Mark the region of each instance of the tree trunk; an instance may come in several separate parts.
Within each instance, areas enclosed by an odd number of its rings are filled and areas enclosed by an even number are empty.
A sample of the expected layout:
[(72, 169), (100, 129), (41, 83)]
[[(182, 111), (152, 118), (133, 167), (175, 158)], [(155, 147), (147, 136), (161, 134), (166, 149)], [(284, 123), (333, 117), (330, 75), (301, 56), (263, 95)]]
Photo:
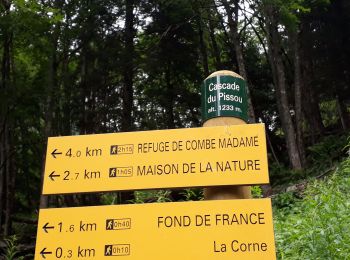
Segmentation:
[(230, 39), (229, 33), (227, 32), (224, 19), (222, 15), (221, 14), (215, 0), (212, 1), (212, 2), (216, 12), (216, 14), (220, 23), (222, 31), (223, 31), (225, 37), (223, 37), (223, 39), (225, 42), (227, 46), (229, 55), (229, 58), (232, 65), (232, 69), (235, 71), (239, 70), (238, 69), (238, 66), (237, 61), (235, 56), (235, 52), (233, 44)]
[(265, 131), (266, 131), (266, 138), (268, 145), (269, 148), (275, 161), (278, 164), (276, 165), (280, 165), (280, 163), (277, 156), (274, 148), (271, 141), (269, 136), (269, 132), (267, 128)]
[(1, 157), (0, 172), (0, 178), (1, 183), (0, 192), (0, 222), (1, 226), (0, 227), (4, 227), (3, 233), (5, 237), (8, 236), (10, 227), (10, 219), (11, 209), (9, 203), (9, 199), (10, 185), (9, 181), (11, 177), (11, 157), (12, 155), (10, 150), (9, 139), (10, 138), (9, 133), (9, 128), (8, 123), (4, 120), (2, 128), (1, 141), (0, 147), (1, 151), (0, 153)]
[(167, 102), (165, 106), (166, 108), (166, 116), (167, 128), (169, 129), (173, 129), (175, 128), (174, 115), (174, 88), (172, 83), (171, 82), (171, 74), (170, 62), (172, 62), (168, 60), (167, 62), (167, 66), (165, 74), (165, 78), (167, 90), (167, 96), (166, 98)]
[[(47, 148), (47, 143), (48, 137), (53, 134), (53, 124), (52, 126), (53, 118), (53, 110), (54, 112), (57, 104), (57, 101), (55, 96), (57, 84), (57, 66), (58, 68), (57, 59), (57, 47), (59, 35), (59, 28), (56, 27), (52, 33), (52, 37), (51, 56), (49, 60), (48, 77), (47, 94), (45, 116), (45, 121), (44, 138), (43, 142), (44, 146), (44, 152), (42, 156), (41, 184), (41, 187), (43, 187), (44, 178), (45, 170), (45, 164)], [(40, 201), (40, 208), (47, 208), (49, 203), (48, 196), (41, 194)]]
[(301, 80), (303, 83), (303, 91), (302, 100), (303, 104), (302, 106), (306, 121), (309, 127), (309, 131), (311, 132), (312, 143), (314, 144), (320, 136), (322, 136), (325, 130), (322, 120), (319, 105), (318, 95), (313, 87), (312, 80), (312, 75), (314, 75), (311, 53), (312, 53), (313, 43), (312, 39), (310, 39), (310, 35), (312, 35), (310, 24), (306, 19), (301, 19), (301, 25), (303, 29), (300, 35), (300, 56), (303, 58), (300, 60), (301, 72)]
[[(125, 132), (133, 130), (133, 93), (134, 61), (134, 12), (134, 0), (125, 0), (125, 27), (124, 36), (125, 42), (123, 58), (123, 75), (124, 83), (121, 94), (122, 100), (122, 119), (121, 130)], [(121, 204), (127, 203), (135, 198), (134, 196), (134, 192), (119, 192), (119, 199)]]
[(222, 65), (219, 48), (218, 47), (215, 35), (215, 28), (213, 20), (213, 17), (211, 13), (212, 9), (208, 9), (207, 14), (208, 18), (209, 30), (209, 34), (211, 42), (213, 53), (213, 55), (215, 59), (215, 64), (216, 70), (220, 70), (222, 69)]
[(339, 115), (342, 127), (345, 132), (348, 128), (349, 130), (350, 124), (349, 114), (348, 112), (345, 104), (342, 98), (337, 93), (336, 98), (337, 110)]
[(319, 105), (318, 97), (311, 85), (310, 81), (306, 78), (311, 74), (303, 76), (304, 88), (303, 104), (304, 109), (304, 113), (311, 132), (312, 138), (312, 144), (316, 143), (318, 138), (324, 134), (325, 130), (325, 128), (323, 124), (320, 110)]
[[(5, 237), (9, 235), (11, 231), (11, 226), (12, 204), (14, 193), (14, 189), (13, 185), (15, 174), (14, 161), (14, 151), (11, 140), (11, 121), (9, 116), (10, 112), (9, 109), (10, 105), (6, 98), (0, 105), (0, 122), (2, 123), (0, 133), (0, 177), (0, 216), (0, 230), (3, 225), (3, 233)], [(0, 91), (6, 96), (8, 91), (12, 88), (12, 73), (11, 68), (13, 67), (11, 63), (13, 61), (12, 54), (13, 34), (12, 29), (8, 27), (3, 30), (3, 48), (1, 67), (1, 82)], [(12, 2), (4, 0), (0, 2), (4, 11), (2, 16), (10, 16)]]
[(294, 84), (295, 90), (294, 88), (295, 110), (296, 137), (302, 166), (305, 166), (306, 161), (303, 134), (303, 123), (304, 119), (303, 115), (302, 102), (303, 90), (301, 78), (300, 52), (299, 37), (299, 33), (295, 32), (291, 38), (293, 42), (294, 48)]
[(129, 131), (133, 129), (133, 120), (132, 116), (133, 104), (133, 87), (134, 65), (134, 16), (133, 12), (134, 8), (134, 0), (126, 0), (125, 30), (125, 39), (124, 58), (124, 62), (123, 66), (124, 68), (123, 72), (124, 84), (122, 91), (123, 108), (122, 111), (122, 131)]
[(15, 193), (15, 187), (16, 169), (15, 165), (14, 152), (13, 150), (14, 148), (9, 131), (9, 129), (7, 129), (7, 133), (5, 133), (7, 141), (5, 145), (7, 146), (8, 155), (6, 171), (6, 196), (5, 207), (4, 232), (4, 237), (6, 237), (10, 235), (12, 231), (12, 220), (13, 204)]
[(198, 28), (198, 32), (200, 48), (201, 55), (204, 73), (206, 78), (209, 74), (208, 58), (207, 53), (207, 47), (204, 39), (203, 24), (202, 18), (199, 7), (197, 6), (194, 7), (196, 14), (196, 24)]
[[(1, 232), (1, 228), (3, 223), (3, 219), (2, 215), (3, 211), (3, 204), (4, 184), (4, 177), (6, 172), (5, 169), (5, 163), (6, 163), (5, 159), (6, 153), (4, 143), (5, 145), (5, 134), (4, 136), (5, 128), (5, 121), (2, 117), (0, 136), (0, 234)], [(4, 116), (2, 113), (1, 116)]]
[(306, 54), (307, 50), (303, 50), (303, 59), (301, 63), (302, 68), (302, 72), (301, 74), (304, 85), (304, 89), (302, 101), (303, 103), (304, 113), (311, 132), (312, 140), (313, 145), (321, 135), (322, 136), (325, 130), (322, 120), (321, 114), (319, 106), (318, 96), (313, 89), (312, 84), (310, 79), (310, 75), (312, 75), (312, 67), (310, 57)]
[(235, 49), (236, 59), (238, 64), (239, 74), (245, 79), (246, 83), (247, 94), (248, 100), (248, 109), (249, 121), (253, 123), (256, 121), (255, 116), (253, 105), (252, 103), (251, 92), (249, 88), (248, 80), (243, 54), (243, 48), (242, 50), (238, 29), (238, 24), (239, 0), (234, 0), (234, 9), (232, 10), (231, 6), (227, 0), (221, 0), (227, 14), (229, 27), (230, 29), (231, 41), (233, 42)]
[[(47, 143), (48, 137), (52, 135), (52, 120), (53, 114), (52, 116), (53, 106), (53, 78), (52, 80), (53, 74), (53, 66), (54, 60), (53, 62), (54, 57), (51, 57), (51, 62), (49, 72), (49, 79), (47, 97), (46, 102), (45, 121), (44, 138), (43, 142), (44, 146), (44, 151), (42, 157), (41, 181), (41, 187), (43, 187), (44, 178), (45, 172), (45, 166), (47, 147)], [(46, 195), (41, 194), (40, 201), (40, 208), (47, 208), (49, 203), (48, 200), (48, 196)]]
[(287, 146), (288, 155), (293, 169), (302, 169), (302, 165), (298, 147), (296, 139), (296, 135), (293, 123), (290, 112), (290, 109), (287, 92), (285, 72), (284, 66), (282, 58), (282, 53), (279, 36), (277, 29), (277, 24), (275, 20), (277, 14), (272, 6), (267, 5), (264, 10), (265, 12), (266, 25), (267, 37), (269, 49), (271, 60), (270, 59), (271, 66), (276, 66), (271, 70), (275, 73), (274, 77), (276, 89), (277, 101), (278, 108), (283, 130), (285, 134)]
[(68, 34), (69, 30), (69, 25), (71, 22), (70, 12), (65, 12), (65, 25), (63, 29), (62, 45), (63, 45), (62, 52), (63, 50), (62, 57), (63, 57), (62, 62), (62, 95), (61, 110), (63, 115), (62, 122), (63, 126), (61, 132), (64, 136), (68, 136), (72, 134), (72, 104), (71, 106), (72, 98), (72, 90), (69, 73), (69, 49), (72, 44)]

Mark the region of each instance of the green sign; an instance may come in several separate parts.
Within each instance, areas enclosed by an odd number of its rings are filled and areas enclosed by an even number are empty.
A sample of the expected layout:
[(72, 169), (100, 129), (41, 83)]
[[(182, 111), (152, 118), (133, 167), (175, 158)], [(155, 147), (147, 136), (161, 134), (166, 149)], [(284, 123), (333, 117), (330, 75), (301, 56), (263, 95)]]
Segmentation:
[(248, 113), (247, 94), (246, 90), (245, 81), (241, 78), (236, 77), (227, 75), (219, 75), (212, 77), (208, 78), (203, 82), (202, 87), (202, 117), (204, 121), (213, 118), (223, 116), (236, 117), (248, 122)]

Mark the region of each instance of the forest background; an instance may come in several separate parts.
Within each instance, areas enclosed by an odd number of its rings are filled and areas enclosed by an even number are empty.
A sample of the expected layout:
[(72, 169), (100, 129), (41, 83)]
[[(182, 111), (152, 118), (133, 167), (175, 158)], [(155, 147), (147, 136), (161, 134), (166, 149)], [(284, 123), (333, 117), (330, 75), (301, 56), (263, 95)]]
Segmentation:
[[(350, 97), (350, 2), (345, 0), (108, 0), (101, 1), (83, 0), (56, 1), (51, 0), (0, 0), (0, 216), (1, 248), (7, 256), (16, 254), (29, 259), (33, 253), (39, 207), (57, 207), (157, 201), (172, 201), (202, 199), (201, 191), (196, 189), (169, 191), (72, 195), (40, 197), (47, 137), (58, 136), (193, 127), (201, 127), (200, 102), (200, 84), (211, 72), (224, 69), (235, 71), (246, 79), (249, 92), (249, 115), (251, 123), (262, 122), (266, 124), (271, 182), (272, 187), (253, 187), (255, 196), (273, 196), (276, 213), (276, 229), (289, 216), (295, 216), (295, 210), (314, 208), (304, 198), (314, 199), (315, 192), (348, 189), (349, 181), (349, 161), (346, 148), (350, 125), (349, 109)], [(284, 232), (288, 229), (297, 230), (289, 224), (276, 235), (280, 259), (293, 254), (299, 257), (301, 253), (285, 244), (294, 245)], [(348, 236), (334, 239), (336, 248), (325, 250), (321, 243), (315, 243), (327, 254), (336, 255), (342, 242), (347, 249), (339, 257), (350, 256)], [(317, 185), (325, 189), (308, 188), (310, 179), (323, 179), (329, 175), (334, 176)], [(333, 211), (349, 213), (348, 201), (344, 207)], [(308, 250), (320, 253), (317, 246)], [(341, 191), (338, 199), (344, 200)], [(343, 231), (350, 228), (344, 224)]]

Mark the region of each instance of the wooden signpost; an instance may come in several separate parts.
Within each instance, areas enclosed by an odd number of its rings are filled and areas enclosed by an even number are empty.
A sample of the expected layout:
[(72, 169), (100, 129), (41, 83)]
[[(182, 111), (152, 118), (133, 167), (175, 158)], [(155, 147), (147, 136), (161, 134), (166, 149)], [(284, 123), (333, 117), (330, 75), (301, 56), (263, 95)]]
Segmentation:
[[(226, 71), (218, 71), (213, 73), (206, 78), (202, 86), (202, 117), (204, 122), (203, 127), (221, 126), (244, 125), (248, 122), (248, 106), (247, 93), (244, 79), (241, 76), (234, 72), (224, 70)], [(206, 199), (242, 199), (251, 198), (250, 186), (231, 186), (227, 187), (213, 187), (204, 189), (204, 194)], [(264, 140), (266, 140), (264, 135)]]
[(204, 82), (202, 92), (202, 103), (204, 128), (153, 131), (49, 138), (48, 143), (43, 190), (43, 194), (61, 194), (68, 193), (184, 187), (205, 187), (205, 198), (213, 201), (182, 202), (134, 205), (120, 205), (89, 207), (50, 209), (40, 209), (36, 246), (35, 259), (128, 259), (132, 260), (147, 259), (208, 259), (275, 259), (275, 250), (271, 203), (271, 199), (250, 199), (250, 187), (241, 185), (269, 183), (264, 124), (247, 125), (247, 104), (244, 80), (237, 74), (222, 70), (209, 76)]

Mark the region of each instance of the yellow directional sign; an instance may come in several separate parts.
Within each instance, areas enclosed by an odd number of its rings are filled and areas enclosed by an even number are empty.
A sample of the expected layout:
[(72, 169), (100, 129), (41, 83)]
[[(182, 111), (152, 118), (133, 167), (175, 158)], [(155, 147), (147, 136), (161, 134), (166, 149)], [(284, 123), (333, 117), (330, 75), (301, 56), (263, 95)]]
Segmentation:
[(275, 249), (272, 218), (271, 199), (232, 200), (146, 204), (52, 209), (40, 209), (35, 257), (36, 260), (49, 259), (117, 259), (134, 260), (147, 259), (188, 260), (199, 259), (203, 260), (232, 259), (266, 259), (271, 260), (275, 259)]
[(264, 124), (259, 124), (181, 129), (108, 134), (56, 137), (49, 138), (47, 152), (43, 194), (48, 194), (122, 190), (185, 187), (254, 184), (269, 183), (266, 145)]

